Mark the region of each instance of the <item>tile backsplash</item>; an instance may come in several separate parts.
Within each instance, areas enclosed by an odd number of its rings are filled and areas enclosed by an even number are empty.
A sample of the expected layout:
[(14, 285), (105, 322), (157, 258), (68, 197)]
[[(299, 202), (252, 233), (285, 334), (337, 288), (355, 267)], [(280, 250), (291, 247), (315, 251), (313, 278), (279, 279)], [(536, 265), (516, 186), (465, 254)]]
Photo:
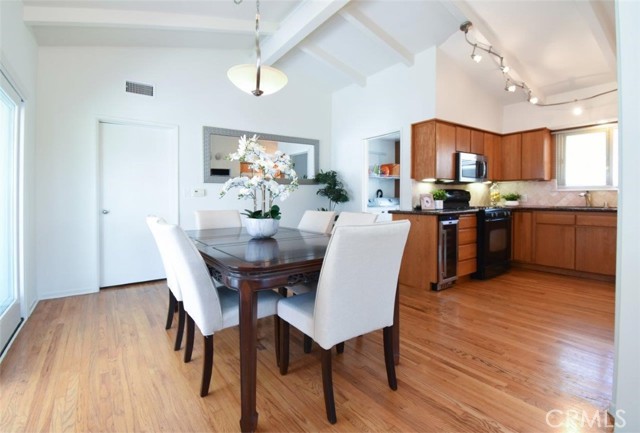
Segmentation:
[[(554, 179), (549, 181), (529, 181), (507, 182), (498, 182), (499, 189), (501, 194), (516, 192), (522, 195), (521, 205), (560, 206), (585, 206), (585, 199), (578, 195), (585, 190), (566, 191), (557, 189), (557, 183)], [(489, 206), (489, 185), (481, 184), (472, 184), (454, 185), (413, 182), (412, 206), (418, 205), (420, 195), (436, 189), (465, 189), (471, 192), (471, 206)], [(602, 208), (605, 204), (610, 207), (617, 207), (618, 195), (617, 190), (593, 190), (591, 194), (592, 206)]]

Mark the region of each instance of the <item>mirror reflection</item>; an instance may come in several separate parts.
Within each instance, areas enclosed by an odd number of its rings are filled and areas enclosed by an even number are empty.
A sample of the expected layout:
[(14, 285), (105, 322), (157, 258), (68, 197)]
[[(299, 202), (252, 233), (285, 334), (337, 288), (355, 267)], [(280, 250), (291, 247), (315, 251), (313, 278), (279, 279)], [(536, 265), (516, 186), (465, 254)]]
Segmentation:
[(225, 183), (229, 178), (244, 175), (251, 176), (245, 164), (227, 160), (227, 156), (237, 150), (239, 137), (243, 135), (250, 137), (257, 134), (259, 141), (266, 149), (269, 154), (279, 150), (289, 155), (294, 163), (294, 168), (298, 175), (300, 184), (313, 183), (313, 179), (318, 171), (319, 140), (268, 134), (250, 131), (234, 130), (211, 127), (204, 127), (204, 141), (203, 145), (204, 155), (204, 183)]

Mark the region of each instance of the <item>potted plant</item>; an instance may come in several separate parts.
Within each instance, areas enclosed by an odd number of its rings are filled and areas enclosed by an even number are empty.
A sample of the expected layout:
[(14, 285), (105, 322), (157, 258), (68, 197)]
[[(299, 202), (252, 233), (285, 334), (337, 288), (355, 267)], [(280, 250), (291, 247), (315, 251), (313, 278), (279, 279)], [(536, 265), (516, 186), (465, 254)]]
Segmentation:
[(506, 194), (502, 194), (502, 198), (504, 198), (506, 207), (507, 206), (517, 206), (519, 205), (519, 201), (518, 201), (521, 197), (522, 196), (518, 193), (504, 193)]
[(432, 191), (432, 195), (434, 200), (436, 210), (437, 209), (443, 209), (443, 203), (446, 198), (447, 195), (445, 190), (439, 189), (437, 189)]
[(321, 210), (326, 210), (333, 211), (337, 204), (349, 201), (349, 196), (342, 182), (338, 178), (337, 172), (333, 170), (325, 172), (321, 171), (315, 176), (315, 180), (320, 184), (325, 184), (326, 186), (317, 190), (317, 195), (328, 198), (329, 200), (329, 209), (321, 208)]
[[(246, 209), (244, 214), (248, 217), (246, 221), (246, 229), (253, 238), (267, 238), (272, 236), (277, 232), (281, 215), (279, 206), (272, 204), (275, 198), (286, 199), (298, 186), (298, 177), (293, 167), (293, 163), (288, 155), (280, 151), (276, 151), (274, 155), (267, 154), (264, 147), (259, 143), (256, 135), (248, 139), (243, 135), (239, 140), (238, 150), (234, 153), (228, 155), (227, 160), (248, 163), (251, 171), (251, 177), (245, 174), (228, 180), (223, 186), (219, 197), (223, 197), (230, 189), (239, 188), (238, 199), (253, 199), (253, 211)], [(284, 178), (292, 180), (287, 184), (279, 184), (274, 180)]]

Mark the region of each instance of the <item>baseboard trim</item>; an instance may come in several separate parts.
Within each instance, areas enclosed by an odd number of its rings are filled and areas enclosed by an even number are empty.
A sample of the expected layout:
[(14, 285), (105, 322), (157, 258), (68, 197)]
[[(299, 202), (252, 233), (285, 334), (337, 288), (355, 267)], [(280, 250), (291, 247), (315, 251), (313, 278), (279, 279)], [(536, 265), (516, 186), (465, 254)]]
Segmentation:
[(511, 265), (514, 267), (539, 271), (563, 275), (602, 281), (609, 282), (615, 282), (615, 276), (604, 275), (559, 268), (557, 268), (535, 264), (511, 261)]

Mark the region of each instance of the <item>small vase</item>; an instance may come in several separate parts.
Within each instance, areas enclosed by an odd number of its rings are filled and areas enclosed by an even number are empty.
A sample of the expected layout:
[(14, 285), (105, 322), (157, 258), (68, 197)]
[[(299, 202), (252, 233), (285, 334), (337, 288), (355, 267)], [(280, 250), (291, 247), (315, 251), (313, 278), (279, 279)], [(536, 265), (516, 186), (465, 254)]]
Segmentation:
[(279, 220), (274, 219), (270, 218), (247, 218), (245, 224), (247, 231), (253, 238), (258, 239), (267, 238), (271, 237), (277, 233), (279, 226)]

